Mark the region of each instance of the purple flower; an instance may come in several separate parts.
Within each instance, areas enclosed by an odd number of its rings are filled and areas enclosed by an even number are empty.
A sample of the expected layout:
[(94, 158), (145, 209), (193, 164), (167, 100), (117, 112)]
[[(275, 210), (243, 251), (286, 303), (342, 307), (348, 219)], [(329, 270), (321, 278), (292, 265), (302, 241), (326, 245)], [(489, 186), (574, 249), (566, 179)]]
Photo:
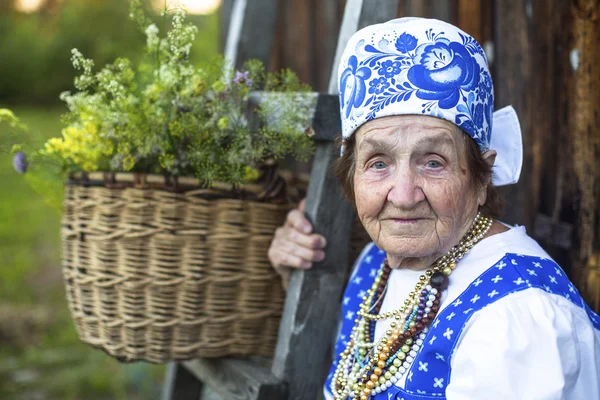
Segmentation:
[(242, 72), (240, 71), (236, 71), (236, 75), (234, 79), (233, 80), (234, 83), (239, 84), (245, 84), (246, 86), (250, 86), (252, 85), (252, 81), (249, 77), (249, 72), (247, 71)]
[(24, 174), (27, 170), (28, 164), (26, 155), (22, 152), (17, 152), (13, 158), (13, 166), (16, 171), (22, 174)]

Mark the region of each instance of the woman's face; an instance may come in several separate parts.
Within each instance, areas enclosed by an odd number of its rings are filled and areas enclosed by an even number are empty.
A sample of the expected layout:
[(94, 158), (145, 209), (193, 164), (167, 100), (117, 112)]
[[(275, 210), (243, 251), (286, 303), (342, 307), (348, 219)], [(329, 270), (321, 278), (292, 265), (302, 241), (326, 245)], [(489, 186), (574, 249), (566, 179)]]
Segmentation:
[(379, 248), (387, 252), (390, 258), (437, 258), (454, 246), (468, 230), (480, 204), (485, 203), (485, 190), (478, 190), (471, 181), (467, 166), (466, 145), (462, 132), (455, 126), (447, 121), (434, 117), (415, 115), (405, 115), (380, 118), (364, 124), (357, 132), (355, 152), (356, 166), (354, 177), (355, 200), (359, 217), (371, 237)]

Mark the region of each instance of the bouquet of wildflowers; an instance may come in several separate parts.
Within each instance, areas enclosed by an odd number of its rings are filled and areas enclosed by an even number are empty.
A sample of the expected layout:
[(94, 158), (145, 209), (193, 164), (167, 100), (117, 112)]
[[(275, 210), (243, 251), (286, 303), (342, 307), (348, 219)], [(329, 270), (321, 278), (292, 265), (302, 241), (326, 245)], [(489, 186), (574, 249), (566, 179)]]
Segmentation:
[[(258, 179), (260, 165), (290, 155), (301, 160), (309, 159), (313, 149), (312, 141), (304, 134), (309, 104), (297, 99), (311, 89), (300, 82), (294, 73), (287, 70), (277, 73), (266, 73), (263, 65), (255, 59), (247, 62), (242, 71), (233, 70), (222, 57), (202, 66), (193, 66), (189, 60), (190, 50), (197, 31), (195, 26), (185, 21), (185, 13), (183, 9), (163, 10), (161, 28), (146, 17), (138, 0), (132, 0), (130, 17), (137, 22), (146, 35), (146, 59), (136, 67), (125, 57), (94, 72), (94, 63), (76, 49), (72, 49), (72, 64), (80, 73), (75, 80), (76, 93), (64, 92), (60, 97), (68, 107), (62, 136), (49, 139), (42, 148), (27, 155), (15, 150), (15, 167), (24, 173), (28, 161), (45, 159), (59, 165), (63, 173), (104, 171), (109, 172), (132, 172), (196, 177), (207, 188), (217, 181), (235, 186)], [(260, 108), (249, 108), (250, 93), (257, 90), (281, 93), (273, 101), (262, 103)], [(267, 121), (276, 108), (278, 117), (276, 125)], [(170, 19), (170, 29), (165, 31)]]

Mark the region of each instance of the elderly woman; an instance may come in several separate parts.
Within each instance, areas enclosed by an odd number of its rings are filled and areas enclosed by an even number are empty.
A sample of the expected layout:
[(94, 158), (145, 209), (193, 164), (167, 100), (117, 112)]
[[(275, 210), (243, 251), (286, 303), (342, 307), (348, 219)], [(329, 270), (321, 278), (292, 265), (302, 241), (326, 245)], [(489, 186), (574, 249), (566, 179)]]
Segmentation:
[[(600, 399), (600, 318), (588, 307), (562, 270), (521, 226), (511, 227), (492, 219), (500, 214), (502, 201), (495, 186), (513, 183), (519, 178), (522, 160), (520, 127), (512, 107), (494, 112), (493, 88), (484, 51), (472, 37), (449, 24), (435, 20), (406, 18), (364, 28), (350, 39), (339, 66), (340, 94), (344, 150), (336, 169), (348, 198), (355, 204), (359, 218), (373, 241), (362, 251), (346, 289), (342, 306), (342, 323), (336, 347), (336, 356), (325, 386), (326, 399), (549, 399)], [(299, 209), (291, 212), (285, 226), (278, 230), (268, 253), (274, 266), (285, 276), (290, 267), (307, 268), (324, 257), (325, 239), (314, 233)]]

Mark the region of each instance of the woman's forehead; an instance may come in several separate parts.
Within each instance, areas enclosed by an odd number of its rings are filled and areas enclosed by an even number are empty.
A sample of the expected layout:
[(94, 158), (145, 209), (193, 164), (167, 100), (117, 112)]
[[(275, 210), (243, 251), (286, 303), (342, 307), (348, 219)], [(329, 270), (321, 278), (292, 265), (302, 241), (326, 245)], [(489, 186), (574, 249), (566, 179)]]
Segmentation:
[(380, 118), (370, 121), (362, 126), (355, 134), (357, 135), (357, 147), (374, 146), (382, 146), (402, 143), (403, 146), (421, 146), (426, 145), (453, 146), (457, 145), (462, 133), (456, 126), (447, 121), (434, 117), (418, 115), (401, 115)]

